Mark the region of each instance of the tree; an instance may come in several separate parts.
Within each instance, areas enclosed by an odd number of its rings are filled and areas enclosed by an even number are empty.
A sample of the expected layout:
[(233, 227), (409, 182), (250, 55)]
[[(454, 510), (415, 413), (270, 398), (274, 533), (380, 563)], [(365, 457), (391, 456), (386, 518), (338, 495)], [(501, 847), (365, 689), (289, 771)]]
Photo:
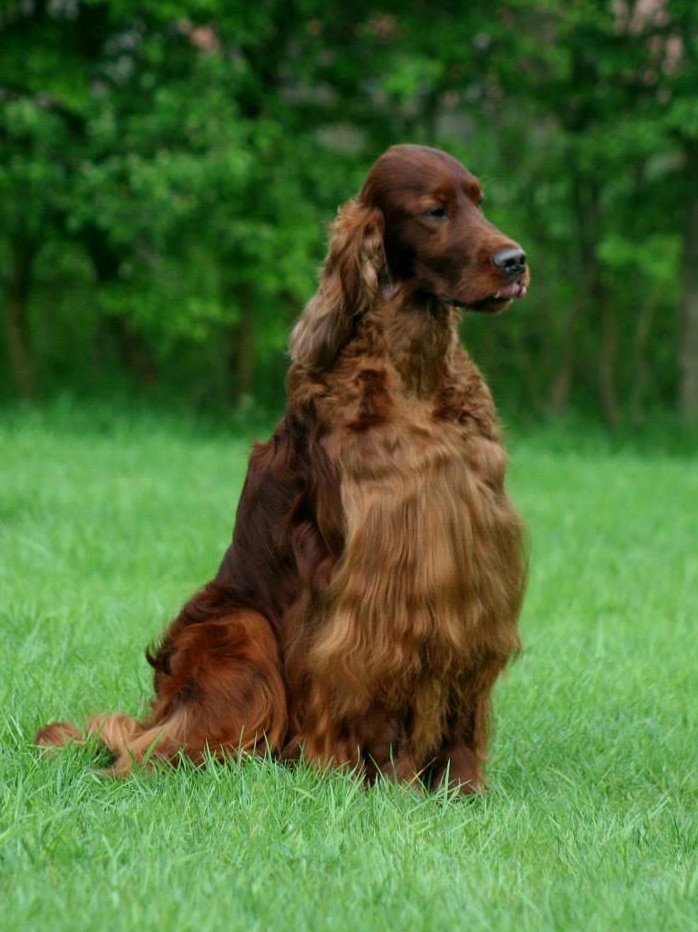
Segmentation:
[(312, 0), (272, 0), (246, 5), (207, 0), (35, 0), (6, 3), (0, 18), (0, 281), (6, 297), (5, 334), (15, 389), (27, 395), (55, 384), (60, 366), (77, 382), (81, 364), (94, 362), (87, 383), (116, 360), (142, 388), (185, 392), (202, 403), (225, 398), (238, 404), (251, 396), (272, 405), (281, 393), (287, 328), (311, 292), (324, 244), (323, 228), (336, 206), (357, 190), (368, 166), (388, 144), (410, 141), (444, 146), (484, 177), (490, 217), (526, 245), (532, 259), (533, 285), (528, 300), (502, 322), (468, 319), (468, 341), (498, 386), (528, 409), (600, 408), (611, 425), (678, 398), (687, 416), (698, 406), (696, 242), (696, 16), (693, 0), (535, 0), (440, 4), (398, 2), (334, 4)]
[(685, 419), (698, 420), (698, 122), (698, 100), (696, 96), (696, 77), (698, 73), (698, 8), (688, 0), (667, 0), (666, 6), (660, 3), (656, 26), (658, 41), (655, 47), (659, 64), (658, 99), (662, 108), (665, 125), (678, 141), (682, 156), (677, 187), (683, 206), (683, 246), (681, 264), (681, 309), (679, 407)]

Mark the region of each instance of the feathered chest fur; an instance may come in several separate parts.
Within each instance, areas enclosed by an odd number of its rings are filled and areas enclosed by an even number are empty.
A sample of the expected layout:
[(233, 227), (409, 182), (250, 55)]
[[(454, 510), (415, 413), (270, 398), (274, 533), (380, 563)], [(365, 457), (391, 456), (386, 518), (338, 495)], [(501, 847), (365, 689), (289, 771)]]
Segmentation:
[(309, 661), (316, 677), (326, 673), (355, 706), (346, 714), (356, 715), (377, 701), (399, 713), (423, 685), (443, 693), (435, 704), (441, 717), (447, 714), (452, 695), (482, 659), (483, 652), (508, 657), (518, 646), (516, 619), (522, 594), (524, 573), (521, 555), (522, 525), (503, 488), (506, 456), (499, 442), (493, 402), (481, 375), (457, 342), (453, 320), (405, 311), (397, 319), (386, 310), (367, 319), (333, 371), (314, 383), (311, 395), (319, 424), (318, 437), (338, 477), (342, 509), (344, 546), (322, 600), (313, 606), (315, 639)]

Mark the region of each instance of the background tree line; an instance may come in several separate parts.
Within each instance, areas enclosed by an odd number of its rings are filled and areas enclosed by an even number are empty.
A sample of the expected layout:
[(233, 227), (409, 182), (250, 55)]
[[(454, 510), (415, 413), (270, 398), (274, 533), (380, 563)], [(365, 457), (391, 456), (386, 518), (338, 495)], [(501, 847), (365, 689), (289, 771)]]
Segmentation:
[(485, 181), (488, 215), (526, 246), (534, 272), (530, 296), (502, 320), (465, 319), (465, 339), (509, 407), (559, 414), (572, 407), (600, 411), (609, 424), (640, 423), (652, 410), (677, 410), (687, 419), (698, 419), (698, 4), (693, 0), (442, 0), (355, 0), (351, 5), (329, 0), (0, 0), (0, 305), (4, 331), (0, 354), (0, 390), (7, 396), (44, 397), (61, 390), (106, 392), (126, 386), (203, 406), (281, 403), (288, 327), (312, 292), (325, 247), (325, 225), (384, 147), (408, 140), (440, 146), (458, 156)]

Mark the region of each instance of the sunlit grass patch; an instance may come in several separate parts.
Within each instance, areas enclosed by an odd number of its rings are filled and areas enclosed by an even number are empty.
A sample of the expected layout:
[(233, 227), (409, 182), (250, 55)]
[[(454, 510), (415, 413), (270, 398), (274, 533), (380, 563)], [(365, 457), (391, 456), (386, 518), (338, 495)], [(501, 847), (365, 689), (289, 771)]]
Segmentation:
[(10, 418), (0, 429), (0, 629), (3, 640), (0, 730), (0, 926), (4, 929), (445, 929), (692, 929), (698, 915), (698, 682), (695, 671), (698, 467), (688, 458), (609, 445), (541, 434), (512, 443), (510, 488), (528, 523), (531, 541), (530, 583), (522, 623), (524, 650), (496, 690), (489, 794), (465, 800), (443, 792), (429, 796), (385, 783), (366, 791), (353, 776), (284, 766), (268, 759), (138, 771), (128, 781), (104, 779), (94, 746), (45, 755), (31, 745), (35, 728), (54, 717), (78, 721), (98, 710), (142, 711), (150, 695), (150, 673), (142, 654), (190, 592), (213, 574), (229, 538), (236, 500), (244, 477), (248, 441), (149, 417), (82, 413), (79, 424), (47, 413)]

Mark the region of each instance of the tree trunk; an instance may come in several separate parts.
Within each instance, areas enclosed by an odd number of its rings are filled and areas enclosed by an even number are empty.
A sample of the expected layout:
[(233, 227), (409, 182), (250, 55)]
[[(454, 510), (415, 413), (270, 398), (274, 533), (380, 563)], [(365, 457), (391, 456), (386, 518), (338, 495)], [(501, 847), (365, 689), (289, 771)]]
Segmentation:
[(602, 233), (601, 187), (597, 179), (591, 177), (585, 169), (573, 165), (571, 171), (571, 200), (577, 226), (579, 274), (579, 293), (578, 308), (571, 312), (565, 335), (560, 367), (553, 387), (552, 402), (559, 412), (567, 404), (574, 368), (574, 341), (576, 317), (581, 312), (592, 327), (598, 327), (600, 338), (596, 361), (599, 397), (605, 419), (612, 429), (619, 427), (622, 419), (615, 379), (618, 337), (616, 316), (607, 294), (597, 250)]
[(637, 319), (637, 325), (634, 338), (634, 375), (630, 400), (630, 415), (633, 426), (638, 427), (644, 423), (645, 417), (645, 403), (651, 377), (651, 371), (647, 352), (656, 311), (660, 303), (662, 295), (662, 289), (656, 285), (640, 309)]
[(698, 176), (698, 140), (689, 140), (686, 145), (686, 165), (685, 176), (689, 181), (684, 230), (684, 238), (681, 277), (681, 324), (679, 406), (681, 415), (687, 420), (698, 420), (698, 191), (695, 187), (695, 180)]
[(108, 317), (102, 322), (102, 326), (116, 346), (121, 366), (131, 375), (139, 387), (145, 390), (153, 389), (159, 382), (159, 373), (157, 363), (154, 355), (146, 341), (134, 328), (128, 319), (120, 317)]
[(605, 418), (609, 426), (615, 430), (621, 426), (622, 418), (615, 381), (615, 370), (618, 342), (618, 331), (617, 322), (614, 310), (603, 287), (599, 287), (595, 300), (599, 301), (602, 318), (601, 323), (602, 335), (599, 353), (599, 382), (600, 396)]
[(574, 371), (574, 347), (576, 324), (580, 308), (577, 303), (570, 308), (565, 322), (560, 357), (560, 362), (555, 375), (550, 393), (550, 409), (555, 416), (562, 416), (568, 408)]
[(10, 366), (15, 387), (24, 398), (32, 399), (37, 395), (36, 370), (30, 347), (29, 332), (29, 303), (32, 269), (37, 250), (35, 244), (19, 238), (12, 243), (12, 265), (9, 284), (6, 329)]
[[(119, 365), (131, 376), (141, 388), (150, 389), (157, 384), (159, 377), (158, 365), (150, 347), (128, 319), (120, 317), (102, 316), (97, 334), (98, 353), (103, 340), (107, 340), (116, 347)], [(110, 246), (103, 231), (96, 227), (90, 226), (83, 231), (83, 243), (90, 257), (96, 276), (98, 287), (105, 288), (117, 281), (122, 257)]]
[(253, 389), (255, 368), (255, 339), (253, 318), (247, 307), (243, 306), (241, 319), (233, 333), (231, 342), (230, 365), (232, 372), (232, 381), (231, 400), (235, 406), (239, 405), (245, 396), (251, 395)]

